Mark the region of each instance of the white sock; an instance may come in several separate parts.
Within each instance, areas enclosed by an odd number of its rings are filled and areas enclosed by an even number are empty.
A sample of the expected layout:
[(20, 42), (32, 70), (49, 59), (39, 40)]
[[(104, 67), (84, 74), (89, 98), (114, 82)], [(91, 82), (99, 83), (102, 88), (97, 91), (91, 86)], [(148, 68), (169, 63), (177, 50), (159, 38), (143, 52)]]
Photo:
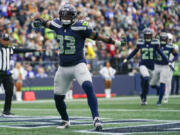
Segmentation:
[(111, 98), (111, 89), (105, 89), (106, 98)]

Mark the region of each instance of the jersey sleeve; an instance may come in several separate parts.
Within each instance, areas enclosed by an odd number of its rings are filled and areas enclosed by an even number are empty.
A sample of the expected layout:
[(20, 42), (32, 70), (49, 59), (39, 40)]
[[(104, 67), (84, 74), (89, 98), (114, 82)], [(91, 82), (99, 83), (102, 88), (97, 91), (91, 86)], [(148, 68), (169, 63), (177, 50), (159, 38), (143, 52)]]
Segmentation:
[(57, 28), (61, 28), (62, 27), (60, 23), (61, 22), (57, 20), (59, 19), (55, 19), (51, 21), (50, 22), (49, 28), (55, 31), (56, 31)]
[(136, 47), (138, 48), (142, 48), (140, 47), (144, 45), (144, 40), (142, 39), (138, 39), (137, 43), (136, 41)]
[(160, 44), (159, 40), (155, 39), (150, 43), (155, 46), (156, 49), (160, 48)]
[(71, 27), (72, 30), (77, 31), (78, 31), (78, 32), (82, 37), (86, 38), (90, 37), (91, 33), (92, 33), (92, 29), (89, 25), (87, 21), (82, 21), (84, 22), (78, 22), (78, 25), (75, 25)]

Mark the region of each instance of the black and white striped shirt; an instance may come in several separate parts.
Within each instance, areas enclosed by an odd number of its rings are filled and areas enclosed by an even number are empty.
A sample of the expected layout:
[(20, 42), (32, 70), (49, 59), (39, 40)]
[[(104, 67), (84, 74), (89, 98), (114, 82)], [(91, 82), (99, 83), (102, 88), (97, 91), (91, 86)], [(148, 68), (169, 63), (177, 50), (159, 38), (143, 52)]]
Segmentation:
[(4, 47), (4, 46), (0, 44), (0, 72), (4, 72), (4, 71), (6, 72), (10, 70), (10, 63), (11, 55), (13, 55), (15, 53), (20, 53), (33, 52), (38, 51), (34, 49), (22, 48), (8, 47)]
[(11, 47), (4, 47), (0, 46), (0, 71), (6, 71), (10, 70), (10, 60), (11, 56), (13, 53), (13, 48)]

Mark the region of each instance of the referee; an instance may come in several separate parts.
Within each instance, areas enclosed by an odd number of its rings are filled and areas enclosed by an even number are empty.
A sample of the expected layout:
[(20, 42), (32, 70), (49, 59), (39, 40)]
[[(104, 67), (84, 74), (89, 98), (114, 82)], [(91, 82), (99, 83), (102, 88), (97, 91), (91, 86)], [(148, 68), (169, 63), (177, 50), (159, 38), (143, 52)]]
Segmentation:
[(37, 50), (33, 49), (28, 49), (22, 48), (24, 49), (9, 47), (10, 43), (11, 44), (9, 40), (9, 35), (5, 33), (6, 34), (1, 34), (0, 32), (0, 86), (2, 83), (5, 91), (5, 101), (4, 108), (2, 114), (3, 115), (13, 115), (10, 110), (11, 110), (11, 105), (13, 93), (13, 86), (14, 88), (13, 80), (11, 76), (10, 67), (10, 61), (11, 55), (13, 55), (14, 53), (18, 53), (33, 52)]

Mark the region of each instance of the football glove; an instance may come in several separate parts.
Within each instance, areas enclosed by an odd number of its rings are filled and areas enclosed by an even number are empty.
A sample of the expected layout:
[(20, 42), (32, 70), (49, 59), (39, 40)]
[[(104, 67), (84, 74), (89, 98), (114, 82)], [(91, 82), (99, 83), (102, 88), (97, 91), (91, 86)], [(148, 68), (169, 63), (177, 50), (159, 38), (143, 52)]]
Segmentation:
[(127, 63), (127, 59), (124, 59), (122, 63), (120, 63), (119, 67), (120, 65), (120, 69), (122, 69), (124, 64)]
[(40, 28), (41, 26), (45, 26), (47, 22), (48, 21), (46, 21), (41, 18), (39, 18), (35, 19), (35, 20), (32, 24), (33, 27), (36, 28)]

